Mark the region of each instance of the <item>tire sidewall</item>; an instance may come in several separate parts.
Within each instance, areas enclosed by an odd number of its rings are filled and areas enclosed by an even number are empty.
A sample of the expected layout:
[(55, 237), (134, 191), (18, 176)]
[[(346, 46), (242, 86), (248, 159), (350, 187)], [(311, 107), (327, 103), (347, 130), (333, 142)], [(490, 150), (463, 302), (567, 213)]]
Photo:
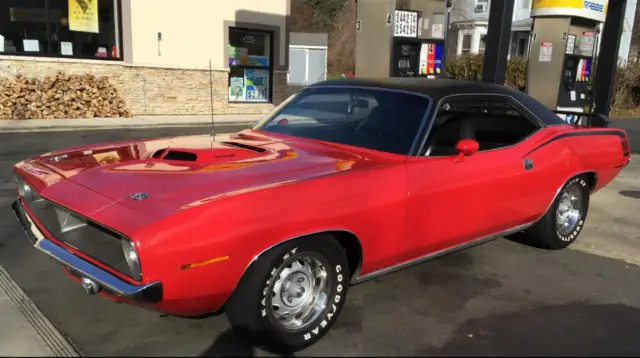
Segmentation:
[[(562, 246), (567, 246), (575, 241), (582, 230), (586, 221), (588, 211), (590, 187), (585, 177), (581, 176), (578, 176), (573, 178), (562, 188), (561, 195), (559, 195), (554, 206), (554, 213), (556, 212), (561, 201), (562, 195), (570, 186), (578, 186), (582, 195), (581, 200), (580, 217), (574, 229), (568, 234), (564, 235), (558, 230), (557, 225), (554, 227), (554, 231), (559, 244)], [(554, 214), (554, 225), (556, 220)]]
[[(270, 339), (276, 340), (275, 344), (291, 347), (302, 347), (310, 345), (317, 341), (326, 333), (336, 320), (346, 300), (349, 283), (348, 263), (339, 245), (327, 245), (325, 241), (320, 243), (305, 241), (301, 241), (285, 245), (272, 259), (268, 270), (264, 276), (257, 301), (260, 325), (263, 331), (268, 334)], [(280, 266), (292, 256), (309, 251), (320, 254), (323, 258), (322, 262), (330, 276), (327, 283), (331, 285), (328, 296), (326, 306), (313, 322), (300, 331), (288, 331), (273, 321), (268, 312), (267, 306), (273, 282)]]

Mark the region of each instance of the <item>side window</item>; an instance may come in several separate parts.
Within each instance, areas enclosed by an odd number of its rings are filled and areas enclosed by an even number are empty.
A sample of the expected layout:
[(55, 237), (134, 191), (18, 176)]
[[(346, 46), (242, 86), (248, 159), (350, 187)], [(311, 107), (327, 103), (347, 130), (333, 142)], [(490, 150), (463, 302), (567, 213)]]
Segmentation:
[(435, 117), (431, 132), (427, 141), (425, 156), (444, 156), (457, 154), (455, 147), (458, 141), (462, 139), (473, 139), (479, 143), (480, 151), (494, 150), (510, 146), (518, 143), (539, 129), (539, 125), (528, 117), (525, 113), (513, 104), (509, 98), (465, 98), (452, 100), (441, 105)]

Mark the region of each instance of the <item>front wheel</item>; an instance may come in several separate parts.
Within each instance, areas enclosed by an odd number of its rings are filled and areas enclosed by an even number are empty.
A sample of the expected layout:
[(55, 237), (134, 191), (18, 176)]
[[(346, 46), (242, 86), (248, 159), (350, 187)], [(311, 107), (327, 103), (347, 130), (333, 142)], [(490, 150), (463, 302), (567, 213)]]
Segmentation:
[(261, 336), (262, 340), (277, 348), (283, 348), (294, 351), (307, 347), (323, 337), (335, 321), (344, 304), (349, 285), (348, 263), (343, 248), (333, 237), (321, 235), (287, 242), (271, 250), (258, 259), (245, 274), (232, 296), (226, 307), (227, 316), (233, 328), (249, 333), (253, 337)]
[(585, 176), (576, 176), (568, 181), (563, 187), (549, 209), (542, 218), (542, 219), (529, 229), (525, 231), (525, 235), (539, 247), (556, 250), (565, 248), (574, 243), (582, 230), (587, 217), (590, 195), (590, 189), (589, 184)]

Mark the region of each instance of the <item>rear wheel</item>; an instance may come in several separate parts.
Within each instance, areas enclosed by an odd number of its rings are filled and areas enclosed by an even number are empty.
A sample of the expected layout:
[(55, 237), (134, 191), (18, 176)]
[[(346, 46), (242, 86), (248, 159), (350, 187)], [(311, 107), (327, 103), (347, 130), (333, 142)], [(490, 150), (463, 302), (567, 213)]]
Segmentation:
[(563, 187), (547, 212), (536, 224), (529, 229), (525, 231), (525, 236), (537, 246), (549, 249), (562, 249), (567, 247), (575, 241), (581, 232), (587, 217), (590, 195), (590, 188), (586, 176), (580, 175), (569, 180)]
[(267, 343), (275, 348), (296, 351), (312, 344), (324, 336), (335, 321), (345, 301), (349, 283), (348, 263), (343, 248), (333, 237), (321, 235), (287, 242), (273, 249), (259, 258), (247, 271), (232, 296), (226, 307), (227, 316), (233, 328), (249, 334), (254, 338), (260, 336), (262, 343)]

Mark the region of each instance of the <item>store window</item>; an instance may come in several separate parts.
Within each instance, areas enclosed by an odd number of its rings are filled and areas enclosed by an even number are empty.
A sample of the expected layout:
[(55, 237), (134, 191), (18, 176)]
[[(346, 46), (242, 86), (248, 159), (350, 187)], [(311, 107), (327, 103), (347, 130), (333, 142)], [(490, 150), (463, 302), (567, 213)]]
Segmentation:
[(273, 67), (272, 60), (272, 34), (268, 32), (257, 31), (253, 30), (233, 29), (229, 30), (228, 59), (228, 64), (230, 69), (229, 80), (229, 102), (252, 102), (265, 103), (271, 101), (271, 86), (270, 81)]
[(0, 5), (0, 55), (20, 55), (54, 57), (63, 57), (89, 59), (106, 59), (117, 60), (122, 59), (120, 16), (120, 0), (1, 0)]

